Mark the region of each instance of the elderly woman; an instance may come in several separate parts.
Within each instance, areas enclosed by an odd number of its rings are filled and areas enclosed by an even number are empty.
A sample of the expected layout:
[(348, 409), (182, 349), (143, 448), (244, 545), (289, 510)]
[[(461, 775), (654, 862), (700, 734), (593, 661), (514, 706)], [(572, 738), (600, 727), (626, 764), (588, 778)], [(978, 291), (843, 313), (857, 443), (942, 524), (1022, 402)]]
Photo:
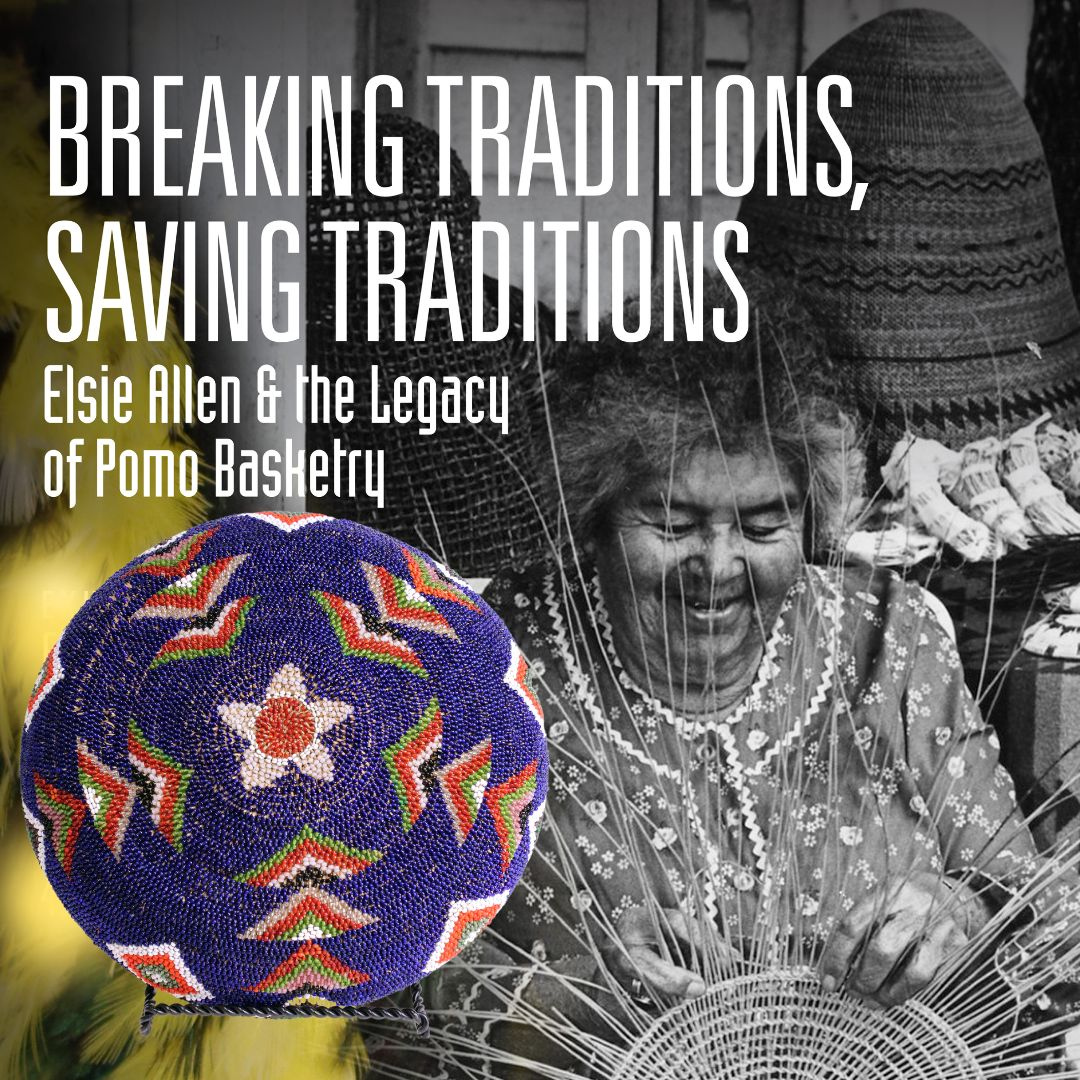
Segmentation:
[[(515, 974), (481, 962), (443, 1002), (489, 1020), (464, 1038), (484, 1037), (507, 1075), (559, 1074), (613, 1076), (626, 1045), (652, 1018), (727, 976), (783, 966), (879, 1007), (900, 1003), (931, 983), (991, 920), (1010, 921), (1036, 864), (1031, 838), (1017, 815), (1010, 778), (998, 763), (998, 742), (969, 697), (953, 644), (919, 588), (889, 574), (811, 564), (836, 539), (858, 494), (862, 467), (851, 424), (830, 399), (829, 371), (800, 312), (752, 280), (752, 332), (740, 343), (649, 340), (628, 346), (610, 335), (578, 356), (554, 412), (558, 479), (574, 541), (557, 561), (500, 577), (487, 594), (523, 647), (547, 721), (552, 760), (547, 818), (525, 880), (482, 942), (498, 940), (517, 966)], [(724, 303), (718, 284), (709, 284), (708, 302)]]

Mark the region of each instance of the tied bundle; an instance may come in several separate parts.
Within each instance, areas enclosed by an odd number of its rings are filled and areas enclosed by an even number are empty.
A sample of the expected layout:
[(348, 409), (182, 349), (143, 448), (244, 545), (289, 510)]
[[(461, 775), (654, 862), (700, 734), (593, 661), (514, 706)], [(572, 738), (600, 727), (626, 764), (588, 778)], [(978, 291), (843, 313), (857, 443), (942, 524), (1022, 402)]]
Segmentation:
[(929, 533), (952, 547), (966, 559), (975, 561), (996, 557), (1003, 549), (1002, 543), (984, 523), (968, 515), (946, 495), (945, 488), (953, 489), (959, 479), (962, 456), (934, 440), (920, 439), (908, 432), (898, 443), (881, 471), (885, 483), (896, 499), (901, 512), (910, 511)]
[(1062, 536), (1080, 533), (1080, 515), (1070, 507), (1063, 492), (1056, 487), (1041, 466), (1037, 442), (1037, 430), (1050, 418), (1048, 413), (1013, 433), (1005, 442), (1002, 458), (1002, 471), (1004, 482), (1039, 534), (1050, 536)]
[(1064, 429), (1053, 422), (1047, 422), (1038, 429), (1036, 436), (1036, 442), (1040, 464), (1055, 485), (1063, 491), (1068, 501), (1075, 506), (1080, 504), (1080, 433)]
[(947, 492), (948, 496), (972, 518), (983, 523), (1009, 545), (1023, 549), (1027, 549), (1032, 529), (1023, 510), (1002, 483), (998, 470), (1001, 448), (1000, 440), (991, 437), (973, 441), (962, 449), (958, 480)]

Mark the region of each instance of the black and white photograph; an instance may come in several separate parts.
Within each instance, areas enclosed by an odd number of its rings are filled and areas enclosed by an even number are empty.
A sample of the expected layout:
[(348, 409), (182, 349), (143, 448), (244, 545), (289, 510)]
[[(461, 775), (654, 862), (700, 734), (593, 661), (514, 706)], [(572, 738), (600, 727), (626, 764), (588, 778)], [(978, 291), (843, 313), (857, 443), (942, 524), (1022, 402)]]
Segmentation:
[(0, 0), (0, 867), (0, 1075), (35, 1080), (1031, 1080), (1080, 1074), (1080, 5), (1068, 0), (346, 0)]

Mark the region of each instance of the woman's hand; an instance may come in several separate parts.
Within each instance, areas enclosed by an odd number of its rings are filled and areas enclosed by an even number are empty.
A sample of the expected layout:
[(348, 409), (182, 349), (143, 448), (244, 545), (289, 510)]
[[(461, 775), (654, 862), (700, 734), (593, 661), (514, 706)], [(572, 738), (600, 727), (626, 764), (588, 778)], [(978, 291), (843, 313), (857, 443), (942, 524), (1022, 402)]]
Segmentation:
[(619, 919), (616, 926), (618, 942), (604, 952), (609, 969), (633, 998), (691, 998), (700, 996), (706, 989), (702, 976), (686, 967), (683, 957), (700, 956), (706, 950), (722, 964), (731, 951), (714, 926), (689, 919), (680, 909), (670, 908), (657, 911), (638, 906), (628, 909)]
[(930, 982), (949, 957), (965, 946), (972, 935), (984, 924), (989, 914), (983, 902), (969, 887), (933, 873), (921, 872), (890, 879), (879, 891), (856, 905), (833, 933), (821, 959), (822, 984), (828, 991), (842, 986), (871, 1003), (884, 1007), (897, 1004), (911, 997)]

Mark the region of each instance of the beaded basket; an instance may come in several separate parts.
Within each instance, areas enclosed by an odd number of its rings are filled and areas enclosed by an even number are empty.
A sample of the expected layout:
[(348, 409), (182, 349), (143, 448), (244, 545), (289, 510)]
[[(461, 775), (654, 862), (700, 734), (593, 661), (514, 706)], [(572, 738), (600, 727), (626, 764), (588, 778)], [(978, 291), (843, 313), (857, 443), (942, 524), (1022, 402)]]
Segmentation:
[(40, 861), (61, 901), (95, 943), (153, 988), (208, 1008), (281, 1006), (315, 997), (340, 1006), (359, 1006), (404, 989), (452, 957), (492, 919), (523, 872), (547, 789), (547, 761), (541, 714), (521, 653), (502, 622), (466, 584), (428, 557), (368, 527), (319, 515), (264, 512), (220, 519), (194, 528), (136, 559), (106, 582), (76, 615), (46, 660), (26, 711), (21, 778), (25, 816)]

